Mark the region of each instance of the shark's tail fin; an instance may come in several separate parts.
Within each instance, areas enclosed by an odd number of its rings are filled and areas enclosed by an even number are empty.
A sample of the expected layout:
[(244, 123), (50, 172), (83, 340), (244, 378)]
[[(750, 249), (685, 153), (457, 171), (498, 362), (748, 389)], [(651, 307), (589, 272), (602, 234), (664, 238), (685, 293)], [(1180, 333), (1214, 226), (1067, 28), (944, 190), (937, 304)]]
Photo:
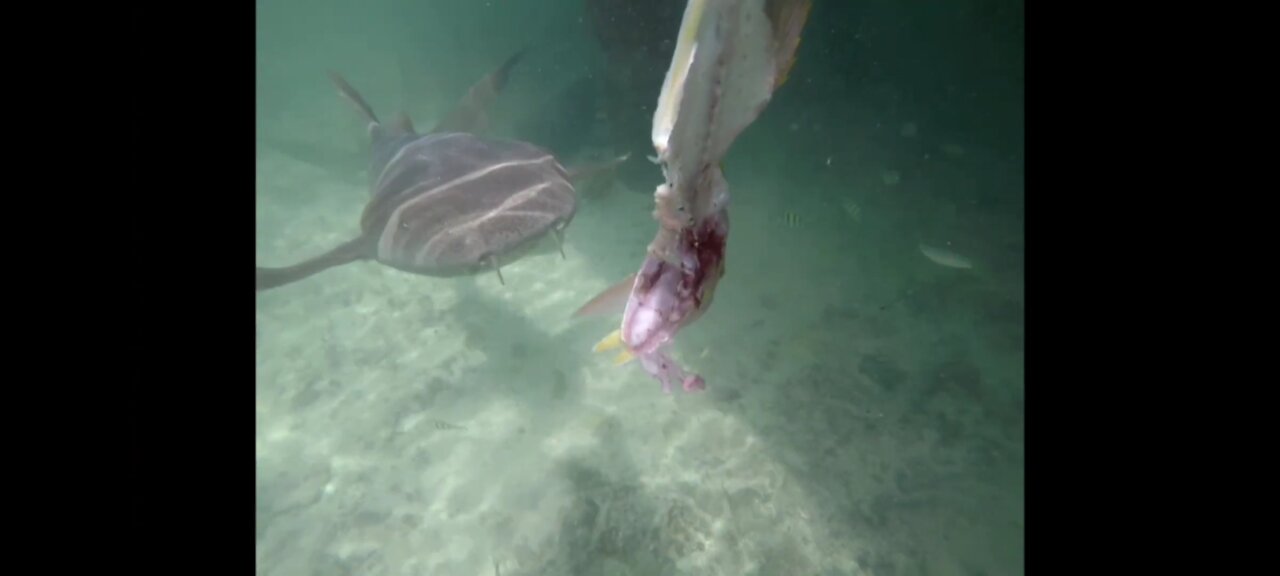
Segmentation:
[(347, 242), (323, 254), (291, 266), (276, 268), (256, 267), (256, 292), (271, 289), (298, 281), (333, 267), (361, 260), (368, 257), (370, 253), (369, 242), (363, 236)]

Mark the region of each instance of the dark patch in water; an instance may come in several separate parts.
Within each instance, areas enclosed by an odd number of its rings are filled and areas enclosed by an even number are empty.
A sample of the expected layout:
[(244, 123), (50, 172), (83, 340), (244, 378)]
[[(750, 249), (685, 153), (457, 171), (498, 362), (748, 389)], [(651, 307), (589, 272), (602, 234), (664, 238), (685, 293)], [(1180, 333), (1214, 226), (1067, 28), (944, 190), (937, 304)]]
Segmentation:
[(778, 343), (776, 340), (771, 342), (769, 347), (758, 358), (761, 371), (766, 371), (778, 364), (779, 348)]
[(919, 286), (915, 289), (910, 291), (903, 299), (903, 304), (912, 315), (917, 316), (939, 317), (948, 313), (958, 299), (954, 293), (949, 299), (947, 288), (940, 282), (934, 281)]
[(894, 483), (896, 488), (901, 492), (905, 494), (909, 493), (913, 489), (910, 485), (910, 474), (904, 470), (900, 470), (894, 474)]
[(432, 457), (425, 447), (418, 447), (412, 451), (412, 461), (421, 467), (426, 467), (430, 465), (432, 461)]
[(355, 514), (351, 520), (352, 525), (360, 527), (366, 527), (379, 525), (384, 523), (390, 516), (389, 512), (368, 510), (364, 510)]
[(423, 520), (421, 516), (413, 513), (406, 513), (400, 517), (401, 524), (406, 528), (412, 529), (421, 526)]
[(863, 503), (855, 506), (850, 514), (850, 521), (853, 526), (862, 528), (872, 531), (881, 531), (887, 529), (889, 525), (889, 518), (887, 506), (888, 502), (882, 495), (870, 503)]
[(853, 323), (861, 319), (861, 314), (855, 309), (850, 307), (838, 306), (827, 306), (824, 311), (824, 320), (836, 323)]
[(411, 405), (418, 410), (425, 410), (434, 405), (439, 395), (444, 391), (450, 387), (447, 381), (439, 377), (433, 377), (426, 385), (424, 390), (414, 395), (411, 399)]
[(884, 556), (879, 556), (869, 567), (869, 572), (874, 576), (894, 576), (897, 574), (896, 567), (892, 559)]
[(931, 393), (945, 392), (953, 395), (960, 399), (966, 399), (981, 403), (983, 398), (982, 381), (981, 371), (969, 361), (959, 358), (953, 358), (937, 366), (932, 372)]
[(874, 354), (863, 357), (859, 364), (859, 372), (874, 381), (887, 392), (891, 392), (906, 380), (906, 373), (893, 361), (879, 354)]
[(774, 311), (778, 309), (779, 305), (778, 299), (774, 295), (766, 294), (760, 297), (759, 301), (762, 308), (768, 311)]
[(984, 300), (982, 307), (983, 312), (987, 320), (995, 324), (1008, 325), (1020, 327), (1025, 323), (1025, 308), (1022, 303), (1014, 300), (997, 296), (993, 296)]
[(324, 396), (326, 392), (340, 388), (340, 384), (336, 380), (330, 379), (315, 379), (294, 395), (291, 401), (291, 407), (294, 409), (302, 409), (311, 405)]
[(897, 335), (898, 331), (896, 325), (890, 316), (882, 315), (871, 315), (863, 319), (859, 324), (868, 334), (876, 338), (891, 338)]
[(294, 396), (291, 403), (291, 407), (294, 409), (302, 409), (307, 407), (314, 403), (320, 397), (320, 393), (312, 387), (308, 387)]
[(741, 391), (735, 387), (719, 386), (712, 390), (711, 396), (716, 402), (729, 403), (735, 402), (741, 399), (742, 395)]
[(997, 409), (989, 410), (989, 415), (996, 425), (1000, 433), (1008, 440), (1017, 442), (1023, 438), (1024, 418), (1024, 411), (1021, 393), (1017, 393), (1014, 399), (1005, 403)]
[(463, 338), (465, 345), (469, 348), (486, 348), (484, 346), (487, 336), (483, 328), (476, 325), (465, 325), (462, 327), (463, 333)]
[(945, 413), (940, 412), (936, 415), (935, 422), (935, 427), (939, 437), (939, 445), (943, 447), (952, 447), (962, 440), (965, 434), (965, 428), (964, 423), (961, 419), (950, 417)]
[(559, 368), (553, 370), (552, 377), (552, 398), (558, 401), (563, 400), (567, 395), (569, 385), (567, 375)]

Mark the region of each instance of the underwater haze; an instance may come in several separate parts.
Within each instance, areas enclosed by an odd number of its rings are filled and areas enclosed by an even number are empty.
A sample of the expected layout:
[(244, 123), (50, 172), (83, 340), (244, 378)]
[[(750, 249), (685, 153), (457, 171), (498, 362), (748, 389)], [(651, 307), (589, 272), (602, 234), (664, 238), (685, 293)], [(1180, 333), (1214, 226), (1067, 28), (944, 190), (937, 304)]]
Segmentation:
[[(259, 575), (637, 576), (642, 575), (766, 576), (1015, 575), (1024, 574), (1024, 179), (1023, 2), (1017, 1), (814, 0), (792, 70), (758, 119), (735, 142), (722, 163), (731, 194), (725, 271), (710, 309), (671, 341), (670, 355), (706, 380), (706, 390), (666, 392), (641, 366), (592, 349), (619, 325), (622, 312), (575, 318), (577, 309), (639, 268), (656, 231), (654, 191), (664, 180), (651, 137), (651, 125), (687, 0), (273, 0), (257, 2), (256, 255), (258, 267), (290, 267), (359, 238), (363, 214), (377, 212), (370, 165), (380, 149), (359, 106), (334, 80), (343, 79), (392, 134), (407, 120), (422, 134), (463, 112), (477, 135), (531, 143), (565, 168), (576, 195), (576, 212), (562, 232), (510, 227), (492, 241), (528, 236), (537, 246), (526, 254), (453, 277), (416, 274), (366, 258), (349, 260), (258, 293), (256, 315), (256, 556)], [(429, 198), (425, 214), (461, 213), (463, 205)]]

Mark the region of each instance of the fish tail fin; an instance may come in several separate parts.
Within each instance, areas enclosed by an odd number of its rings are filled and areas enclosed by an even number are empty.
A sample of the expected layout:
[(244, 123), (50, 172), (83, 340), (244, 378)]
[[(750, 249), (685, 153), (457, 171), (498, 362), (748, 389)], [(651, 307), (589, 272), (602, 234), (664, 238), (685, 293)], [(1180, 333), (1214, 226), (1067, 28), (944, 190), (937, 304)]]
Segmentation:
[(630, 351), (626, 349), (620, 335), (620, 329), (615, 329), (598, 342), (593, 348), (593, 351), (598, 353), (621, 348), (623, 349), (614, 357), (614, 366), (622, 365), (632, 360), (634, 356)]
[(775, 90), (784, 84), (795, 61), (798, 47), (801, 40), (801, 33), (812, 6), (812, 0), (766, 0), (766, 12), (773, 26), (777, 72), (774, 86)]
[(256, 267), (256, 291), (272, 289), (304, 279), (327, 269), (361, 260), (370, 256), (369, 243), (363, 236), (347, 242), (323, 254), (291, 266), (275, 268)]
[(622, 346), (622, 343), (620, 333), (620, 329), (615, 329), (599, 341), (593, 348), (594, 353), (604, 352), (616, 349)]
[(620, 156), (605, 161), (575, 166), (567, 171), (567, 176), (570, 181), (580, 181), (598, 174), (612, 170), (629, 159), (630, 155), (629, 152)]
[(623, 350), (616, 355), (613, 362), (614, 366), (620, 366), (628, 363), (634, 359), (634, 355), (629, 351)]

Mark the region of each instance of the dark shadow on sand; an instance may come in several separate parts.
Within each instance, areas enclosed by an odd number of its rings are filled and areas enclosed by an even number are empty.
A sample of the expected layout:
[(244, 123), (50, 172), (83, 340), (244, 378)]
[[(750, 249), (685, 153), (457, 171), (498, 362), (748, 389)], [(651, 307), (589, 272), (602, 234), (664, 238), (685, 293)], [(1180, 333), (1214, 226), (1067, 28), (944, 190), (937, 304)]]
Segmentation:
[(668, 552), (682, 544), (668, 529), (667, 519), (679, 514), (679, 505), (656, 500), (636, 481), (642, 474), (628, 455), (624, 438), (642, 433), (624, 429), (620, 419), (609, 417), (598, 426), (600, 446), (588, 455), (568, 460), (558, 465), (557, 472), (571, 487), (571, 503), (558, 528), (558, 536), (550, 548), (540, 550), (518, 549), (505, 553), (520, 562), (519, 569), (501, 571), (506, 576), (592, 576), (614, 572), (606, 569), (609, 562), (625, 566), (629, 574), (660, 575), (676, 574), (675, 565)]

